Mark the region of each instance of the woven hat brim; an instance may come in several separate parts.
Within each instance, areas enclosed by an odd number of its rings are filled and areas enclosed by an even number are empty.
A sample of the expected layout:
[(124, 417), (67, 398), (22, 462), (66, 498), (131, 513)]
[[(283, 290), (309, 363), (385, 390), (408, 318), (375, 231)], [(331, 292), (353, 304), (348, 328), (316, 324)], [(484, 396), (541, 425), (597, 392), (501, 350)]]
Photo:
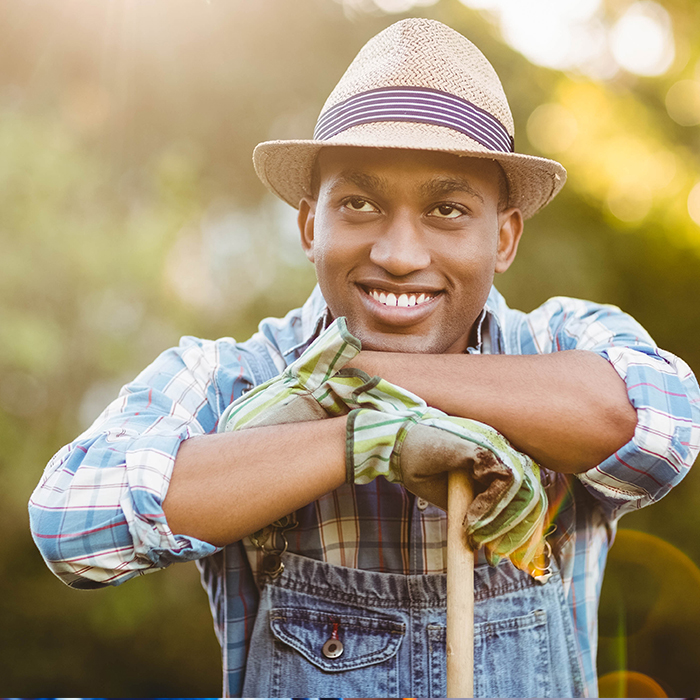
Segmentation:
[(263, 142), (254, 149), (253, 160), (256, 173), (269, 190), (292, 206), (298, 208), (301, 199), (311, 194), (311, 178), (316, 157), (322, 148), (345, 146), (364, 148), (392, 148), (446, 152), (461, 156), (492, 159), (499, 162), (508, 179), (509, 195), (508, 206), (520, 208), (525, 219), (530, 218), (552, 200), (566, 182), (566, 171), (560, 163), (549, 159), (524, 154), (493, 152), (474, 141), (445, 127), (420, 125), (423, 138), (417, 136), (417, 132), (410, 123), (384, 122), (364, 125), (350, 129), (329, 140), (282, 140)]

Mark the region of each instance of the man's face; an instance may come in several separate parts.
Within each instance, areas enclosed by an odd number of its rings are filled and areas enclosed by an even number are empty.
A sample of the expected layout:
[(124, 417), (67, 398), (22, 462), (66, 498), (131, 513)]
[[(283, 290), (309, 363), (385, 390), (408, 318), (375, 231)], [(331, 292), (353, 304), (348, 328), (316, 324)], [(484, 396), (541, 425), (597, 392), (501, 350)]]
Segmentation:
[(522, 218), (518, 209), (499, 211), (500, 167), (488, 159), (461, 158), (451, 154), (393, 149), (337, 148), (323, 149), (318, 160), (320, 183), (317, 199), (307, 198), (300, 203), (299, 222), (304, 250), (314, 264), (320, 287), (334, 317), (345, 316), (350, 332), (361, 340), (363, 349), (396, 352), (427, 353), (463, 352), (468, 346), (472, 330), (489, 294), (495, 272), (505, 271), (513, 260), (522, 228)]

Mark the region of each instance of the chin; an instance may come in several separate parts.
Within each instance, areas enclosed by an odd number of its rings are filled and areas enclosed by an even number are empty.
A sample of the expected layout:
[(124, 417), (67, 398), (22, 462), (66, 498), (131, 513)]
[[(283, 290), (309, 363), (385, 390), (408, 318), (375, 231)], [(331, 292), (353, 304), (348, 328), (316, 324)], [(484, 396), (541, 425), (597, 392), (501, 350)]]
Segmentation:
[(362, 342), (362, 350), (384, 352), (420, 354), (440, 354), (446, 351), (442, 344), (435, 339), (424, 338), (420, 336), (361, 331), (355, 335)]

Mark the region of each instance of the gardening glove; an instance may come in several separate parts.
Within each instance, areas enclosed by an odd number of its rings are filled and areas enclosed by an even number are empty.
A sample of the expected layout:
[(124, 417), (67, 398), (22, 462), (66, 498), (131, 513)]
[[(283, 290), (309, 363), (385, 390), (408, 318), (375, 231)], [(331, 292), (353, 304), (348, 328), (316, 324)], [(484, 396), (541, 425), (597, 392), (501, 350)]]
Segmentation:
[(378, 377), (371, 377), (359, 368), (344, 368), (360, 351), (361, 343), (348, 332), (344, 318), (340, 317), (333, 322), (305, 352), (280, 375), (258, 386), (228, 406), (219, 421), (218, 433), (249, 427), (306, 421), (347, 414), (355, 408), (368, 407), (378, 410), (423, 410), (428, 407), (423, 399)]
[(326, 386), (335, 403), (345, 405), (347, 412), (360, 408), (367, 408), (385, 412), (400, 412), (405, 411), (421, 416), (428, 408), (427, 404), (422, 398), (403, 388), (393, 384), (377, 376), (371, 377), (362, 370), (352, 367), (347, 367), (340, 370), (328, 379)]
[(349, 409), (326, 386), (327, 380), (360, 352), (360, 341), (353, 337), (346, 328), (345, 318), (337, 319), (316, 339), (296, 361), (291, 364), (279, 375), (256, 387), (236, 400), (226, 408), (218, 423), (218, 432), (225, 432), (257, 426), (308, 421), (347, 414)]
[(495, 565), (502, 556), (511, 556), (515, 565), (526, 570), (534, 559), (542, 553), (544, 546), (543, 533), (547, 499), (540, 482), (538, 466), (528, 457), (514, 450), (504, 437), (493, 428), (473, 420), (449, 416), (433, 408), (409, 411), (380, 411), (365, 408), (352, 411), (348, 418), (346, 450), (347, 481), (364, 484), (381, 475), (391, 482), (403, 483), (406, 489), (445, 510), (447, 505), (447, 471), (458, 468), (468, 469), (473, 482), (475, 496), (464, 517), (464, 526), (470, 545), (475, 549), (483, 545), (488, 562)]

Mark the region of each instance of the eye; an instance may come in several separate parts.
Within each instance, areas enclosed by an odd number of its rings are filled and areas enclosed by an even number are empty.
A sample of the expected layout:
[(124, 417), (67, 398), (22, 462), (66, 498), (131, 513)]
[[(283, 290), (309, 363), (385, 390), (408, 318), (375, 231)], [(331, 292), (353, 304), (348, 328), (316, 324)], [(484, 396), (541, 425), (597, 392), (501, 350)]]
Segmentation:
[(344, 201), (343, 205), (354, 212), (376, 212), (377, 208), (367, 200), (359, 197), (352, 197)]
[(466, 213), (464, 209), (451, 204), (442, 204), (433, 208), (428, 215), (444, 219), (454, 219)]

